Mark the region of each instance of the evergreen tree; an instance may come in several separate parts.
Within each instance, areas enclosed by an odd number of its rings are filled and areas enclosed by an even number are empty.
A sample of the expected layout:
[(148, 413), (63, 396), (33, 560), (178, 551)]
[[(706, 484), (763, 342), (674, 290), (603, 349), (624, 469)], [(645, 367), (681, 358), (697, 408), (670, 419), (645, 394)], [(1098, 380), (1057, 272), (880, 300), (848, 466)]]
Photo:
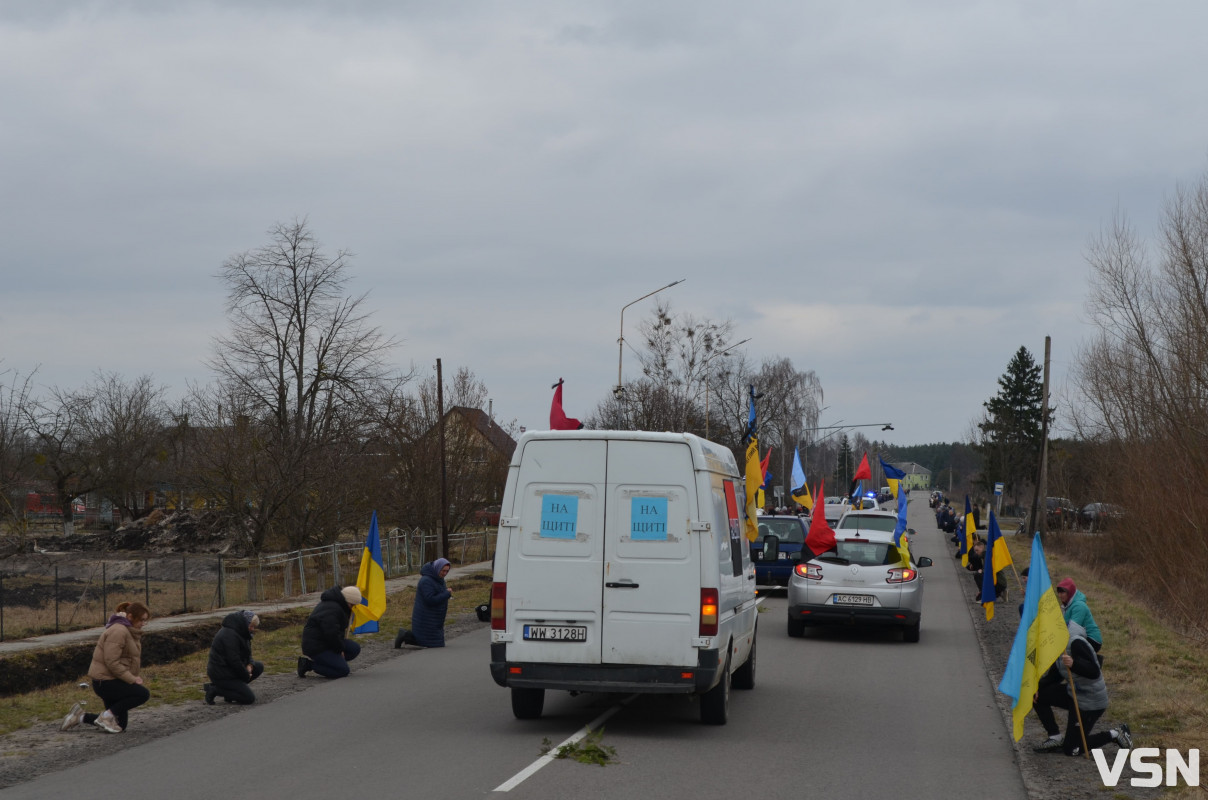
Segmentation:
[(839, 487), (832, 491), (832, 494), (841, 495), (845, 493), (850, 483), (851, 476), (859, 465), (852, 463), (853, 455), (850, 439), (847, 434), (843, 434), (840, 440), (836, 463), (832, 478), (834, 482), (832, 486)]
[(1007, 365), (1007, 371), (998, 379), (999, 393), (984, 404), (985, 417), (978, 425), (983, 437), (977, 449), (985, 456), (984, 477), (988, 480), (1002, 480), (1006, 494), (1016, 498), (1019, 490), (1033, 479), (1039, 460), (1042, 442), (1043, 392), (1042, 370), (1025, 347), (1021, 346)]

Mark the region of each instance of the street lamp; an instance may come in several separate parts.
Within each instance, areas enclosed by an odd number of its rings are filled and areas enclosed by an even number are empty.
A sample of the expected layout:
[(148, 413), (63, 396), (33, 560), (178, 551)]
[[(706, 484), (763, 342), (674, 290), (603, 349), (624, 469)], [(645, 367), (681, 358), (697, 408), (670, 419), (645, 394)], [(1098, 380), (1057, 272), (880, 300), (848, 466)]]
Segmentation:
[(726, 348), (724, 350), (712, 353), (705, 359), (704, 367), (706, 387), (705, 388), (705, 412), (706, 418), (705, 439), (709, 439), (709, 392), (710, 384), (709, 363), (713, 357), (722, 355), (737, 347), (750, 341), (750, 336), (748, 338)]
[(623, 392), (622, 373), (622, 361), (624, 340), (623, 333), (623, 326), (624, 310), (640, 301), (671, 287), (683, 282), (687, 279), (679, 279), (632, 301), (624, 306), (621, 311), (620, 322), (620, 334), (618, 342), (619, 347), (618, 366), (618, 381), (614, 391), (614, 395), (619, 398)]

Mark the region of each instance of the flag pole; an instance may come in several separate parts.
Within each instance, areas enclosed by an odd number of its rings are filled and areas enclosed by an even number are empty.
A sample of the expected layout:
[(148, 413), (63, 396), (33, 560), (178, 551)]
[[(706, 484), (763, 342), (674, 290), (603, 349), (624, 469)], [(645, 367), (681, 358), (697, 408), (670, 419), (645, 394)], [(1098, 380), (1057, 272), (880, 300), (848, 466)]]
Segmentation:
[(1071, 697), (1075, 714), (1077, 719), (1083, 747), (1083, 754), (1086, 759), (1090, 758), (1085, 729), (1083, 726), (1079, 707), (1076, 695), (1076, 688), (1073, 680), (1072, 669), (1067, 667), (1067, 679), (1069, 684)]

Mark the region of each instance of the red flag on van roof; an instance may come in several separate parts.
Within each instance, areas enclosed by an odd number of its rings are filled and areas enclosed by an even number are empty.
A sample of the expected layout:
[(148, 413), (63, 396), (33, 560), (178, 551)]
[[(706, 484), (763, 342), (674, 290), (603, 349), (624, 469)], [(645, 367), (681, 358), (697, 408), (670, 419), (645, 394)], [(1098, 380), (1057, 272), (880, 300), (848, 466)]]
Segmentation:
[(550, 430), (578, 430), (585, 426), (577, 419), (567, 417), (563, 408), (562, 392), (563, 378), (554, 385), (554, 394), (550, 414)]

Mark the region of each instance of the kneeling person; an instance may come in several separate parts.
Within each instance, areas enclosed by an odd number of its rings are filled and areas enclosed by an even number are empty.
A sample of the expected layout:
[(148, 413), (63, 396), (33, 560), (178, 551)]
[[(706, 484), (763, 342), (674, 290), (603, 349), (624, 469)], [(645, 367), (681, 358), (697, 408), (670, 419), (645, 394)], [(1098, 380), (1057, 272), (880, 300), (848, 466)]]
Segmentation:
[(216, 697), (223, 697), (229, 702), (241, 704), (251, 704), (255, 702), (255, 696), (249, 684), (262, 674), (264, 669), (263, 663), (252, 659), (251, 641), (259, 624), (259, 617), (252, 612), (245, 610), (228, 614), (224, 619), (211, 647), (207, 664), (207, 675), (212, 682), (205, 684), (205, 703), (213, 705)]

